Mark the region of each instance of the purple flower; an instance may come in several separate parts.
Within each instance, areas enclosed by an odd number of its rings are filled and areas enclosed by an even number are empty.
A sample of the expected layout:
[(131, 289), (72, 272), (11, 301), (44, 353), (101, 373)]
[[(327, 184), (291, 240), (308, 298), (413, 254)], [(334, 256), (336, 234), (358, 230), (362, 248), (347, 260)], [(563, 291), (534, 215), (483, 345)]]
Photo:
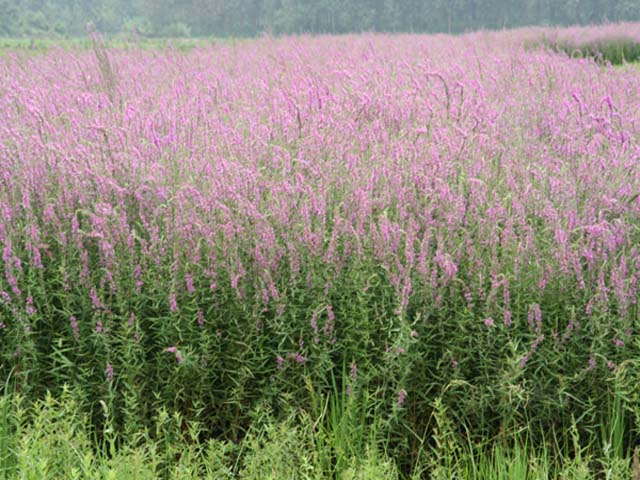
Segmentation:
[(70, 325), (74, 336), (77, 341), (79, 338), (79, 329), (78, 322), (76, 317), (72, 315), (70, 318)]
[(107, 382), (112, 382), (114, 378), (114, 371), (113, 366), (109, 363), (107, 363), (105, 370), (105, 374)]
[(169, 295), (170, 311), (171, 313), (175, 313), (178, 309), (177, 301), (175, 292), (171, 292)]
[(307, 359), (302, 355), (300, 353), (296, 352), (297, 353), (290, 353), (286, 356), (294, 361), (299, 364), (303, 364), (305, 363)]
[(544, 333), (537, 338), (531, 346), (531, 350), (536, 350), (545, 338)]
[(176, 359), (179, 364), (183, 363), (184, 359), (184, 358), (178, 348), (174, 346), (170, 347), (167, 347), (164, 351), (169, 353), (173, 353), (174, 354)]
[(4, 303), (9, 304), (11, 303), (11, 298), (9, 294), (5, 291), (0, 291), (0, 298)]
[(486, 327), (489, 328), (494, 326), (494, 322), (493, 318), (489, 317), (485, 319), (484, 322), (483, 322)]
[(314, 312), (311, 317), (310, 321), (310, 325), (312, 330), (317, 337), (318, 332), (317, 319), (318, 312)]
[(328, 319), (323, 328), (323, 332), (325, 336), (329, 336), (333, 333), (335, 322), (335, 315), (334, 313), (331, 305), (327, 305), (327, 313)]
[(276, 366), (278, 370), (281, 370), (283, 366), (284, 359), (282, 356), (278, 355), (276, 357)]
[(405, 389), (401, 389), (398, 391), (397, 400), (397, 405), (398, 407), (402, 407), (405, 402), (407, 395), (407, 393)]
[(90, 293), (91, 298), (92, 302), (92, 307), (93, 305), (94, 310), (100, 310), (103, 306), (102, 302), (101, 301), (98, 296), (97, 291), (92, 286)]
[(358, 377), (358, 368), (355, 362), (351, 362), (350, 367), (350, 372), (351, 380), (354, 382), (356, 382)]
[(589, 357), (588, 368), (587, 366), (587, 371), (591, 371), (595, 369), (596, 365), (596, 361), (595, 357), (593, 353), (591, 353)]
[(528, 316), (528, 322), (531, 329), (539, 333), (542, 328), (542, 314), (539, 306), (536, 302), (529, 307)]
[(195, 289), (193, 275), (189, 273), (188, 272), (185, 276), (185, 282), (187, 287), (187, 291), (191, 294), (195, 292)]
[(36, 310), (33, 304), (33, 297), (29, 296), (26, 301), (26, 312), (28, 316), (30, 316), (36, 313)]

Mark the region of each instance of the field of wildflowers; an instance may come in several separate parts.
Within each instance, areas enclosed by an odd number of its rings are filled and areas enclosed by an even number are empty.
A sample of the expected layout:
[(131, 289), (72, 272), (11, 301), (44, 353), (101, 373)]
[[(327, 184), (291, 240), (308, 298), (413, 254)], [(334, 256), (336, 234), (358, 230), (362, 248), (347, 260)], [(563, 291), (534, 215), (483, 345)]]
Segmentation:
[[(458, 36), (366, 35), (334, 37), (265, 38), (239, 44), (197, 46), (189, 51), (106, 48), (96, 36), (92, 50), (49, 49), (46, 53), (5, 52), (0, 60), (0, 370), (7, 389), (28, 401), (73, 393), (99, 444), (107, 442), (113, 432), (153, 431), (159, 411), (179, 413), (178, 433), (199, 424), (197, 438), (237, 444), (266, 416), (279, 422), (301, 414), (324, 420), (308, 426), (338, 433), (346, 417), (365, 451), (370, 441), (381, 446), (400, 472), (438, 471), (438, 454), (510, 439), (525, 428), (531, 443), (554, 446), (574, 459), (584, 447), (598, 457), (629, 462), (640, 432), (640, 310), (640, 72), (530, 46), (540, 29)], [(325, 471), (349, 470), (335, 451)], [(615, 27), (591, 28), (578, 35), (615, 35)], [(640, 39), (640, 26), (626, 24), (617, 29)]]

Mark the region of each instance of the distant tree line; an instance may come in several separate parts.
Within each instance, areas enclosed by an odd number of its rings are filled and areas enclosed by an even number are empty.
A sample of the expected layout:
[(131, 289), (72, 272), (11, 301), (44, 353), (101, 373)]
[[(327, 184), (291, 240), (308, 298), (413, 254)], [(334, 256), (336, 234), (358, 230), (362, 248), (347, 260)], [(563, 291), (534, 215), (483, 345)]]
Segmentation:
[(145, 36), (252, 36), (267, 32), (275, 34), (304, 33), (340, 33), (366, 31), (413, 32), (448, 32), (455, 33), (484, 28), (494, 29), (531, 25), (559, 25), (599, 23), (609, 21), (640, 20), (640, 0), (101, 0), (0, 0), (0, 36), (25, 36), (48, 35), (73, 36), (84, 35), (87, 22), (91, 21), (104, 33), (128, 32)]

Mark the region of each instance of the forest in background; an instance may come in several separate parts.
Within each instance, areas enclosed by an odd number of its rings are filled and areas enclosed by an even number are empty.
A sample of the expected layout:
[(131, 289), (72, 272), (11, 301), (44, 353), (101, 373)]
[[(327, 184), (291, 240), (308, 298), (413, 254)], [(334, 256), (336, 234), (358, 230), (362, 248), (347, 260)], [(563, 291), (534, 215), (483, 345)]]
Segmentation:
[(0, 0), (0, 37), (51, 36), (73, 37), (85, 34), (87, 22), (92, 22), (101, 32), (110, 34), (127, 33), (152, 37), (242, 37), (259, 35), (266, 32), (274, 34), (323, 33), (340, 33), (370, 31), (397, 32), (435, 32), (458, 33), (471, 30), (511, 28), (528, 25), (569, 25), (640, 20), (640, 0), (171, 0), (167, 1), (145, 0)]

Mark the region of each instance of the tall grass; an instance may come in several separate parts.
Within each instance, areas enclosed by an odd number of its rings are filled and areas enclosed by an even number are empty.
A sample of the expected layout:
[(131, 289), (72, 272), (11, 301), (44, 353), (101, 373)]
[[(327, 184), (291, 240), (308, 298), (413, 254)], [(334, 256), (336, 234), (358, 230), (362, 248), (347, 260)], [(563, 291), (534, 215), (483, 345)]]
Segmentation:
[[(603, 457), (592, 446), (584, 446), (576, 423), (567, 431), (560, 433), (555, 444), (535, 444), (527, 431), (506, 432), (499, 438), (475, 444), (457, 436), (442, 404), (437, 407), (437, 421), (432, 446), (421, 450), (413, 467), (402, 476), (396, 462), (385, 450), (384, 443), (374, 428), (363, 434), (362, 421), (355, 412), (367, 405), (346, 392), (340, 393), (342, 405), (332, 396), (322, 400), (323, 410), (316, 416), (294, 414), (285, 420), (277, 421), (266, 411), (254, 411), (254, 425), (239, 443), (204, 438), (197, 422), (184, 425), (182, 416), (161, 410), (156, 416), (154, 432), (142, 431), (127, 435), (115, 433), (113, 440), (119, 447), (114, 449), (107, 441), (97, 448), (91, 439), (95, 432), (89, 419), (78, 414), (77, 393), (65, 389), (60, 398), (47, 397), (30, 405), (18, 394), (9, 394), (2, 397), (2, 468), (0, 478), (13, 479), (146, 479), (297, 479), (389, 479), (412, 478), (499, 480), (516, 479), (562, 478), (569, 480), (638, 478), (638, 461), (611, 451), (611, 456)], [(622, 443), (622, 433), (613, 428), (606, 433), (606, 442)]]

